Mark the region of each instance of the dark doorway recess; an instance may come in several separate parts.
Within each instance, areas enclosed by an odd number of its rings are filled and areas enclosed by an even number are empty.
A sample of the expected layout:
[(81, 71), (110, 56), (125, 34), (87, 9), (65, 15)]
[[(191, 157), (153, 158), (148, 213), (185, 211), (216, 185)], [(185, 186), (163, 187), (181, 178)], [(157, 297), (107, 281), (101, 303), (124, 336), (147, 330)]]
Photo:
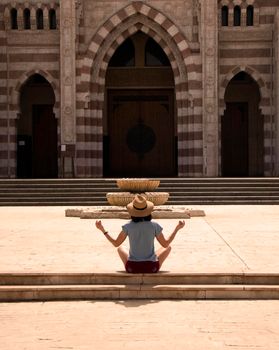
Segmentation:
[(260, 93), (258, 84), (245, 72), (240, 72), (230, 82), (226, 90), (225, 96), (226, 108), (224, 114), (221, 119), (221, 144), (222, 166), (222, 176), (233, 176), (255, 177), (264, 175), (264, 128), (263, 117), (259, 109)]
[(53, 112), (53, 106), (55, 101), (53, 89), (46, 79), (39, 74), (33, 74), (23, 86), (21, 90), (21, 96), (20, 101), (21, 113), (17, 123), (17, 178), (58, 178), (58, 173), (57, 120)]
[(248, 103), (237, 102), (235, 103), (228, 103), (226, 111), (222, 121), (222, 156), (223, 176), (247, 176), (248, 174), (248, 111)]
[(33, 130), (33, 178), (53, 178), (57, 177), (58, 168), (57, 161), (57, 121), (53, 113), (53, 107), (50, 105), (34, 105), (33, 108), (32, 122)]

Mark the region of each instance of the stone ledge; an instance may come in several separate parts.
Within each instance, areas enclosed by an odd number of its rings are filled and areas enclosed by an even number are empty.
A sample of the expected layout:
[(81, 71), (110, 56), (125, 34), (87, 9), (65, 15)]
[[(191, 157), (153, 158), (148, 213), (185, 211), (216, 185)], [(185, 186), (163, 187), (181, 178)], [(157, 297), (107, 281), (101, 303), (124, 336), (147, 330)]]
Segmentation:
[(279, 285), (264, 286), (252, 285), (248, 286), (244, 285), (142, 285), (127, 285), (71, 285), (49, 286), (0, 286), (0, 302), (30, 301), (71, 300), (102, 300), (107, 299), (111, 300), (128, 299), (222, 299), (270, 299), (279, 300)]
[(180, 284), (187, 285), (245, 285), (279, 285), (279, 273), (226, 273), (222, 272), (216, 273), (179, 273), (163, 272), (161, 271), (155, 274), (129, 274), (125, 272), (97, 273), (46, 273), (48, 272), (40, 273), (0, 273), (0, 285), (4, 286), (35, 285), (85, 285), (83, 284), (104, 285), (122, 284), (129, 285), (135, 284), (144, 285), (148, 285), (152, 284), (157, 285), (176, 285)]
[[(129, 219), (130, 217), (125, 207), (111, 206), (95, 206), (97, 207), (85, 208), (73, 208), (65, 210), (65, 217), (78, 217), (82, 219), (101, 219), (105, 218), (112, 219)], [(151, 216), (155, 219), (189, 219), (192, 217), (204, 217), (205, 213), (203, 210), (187, 208), (175, 206), (156, 206)]]

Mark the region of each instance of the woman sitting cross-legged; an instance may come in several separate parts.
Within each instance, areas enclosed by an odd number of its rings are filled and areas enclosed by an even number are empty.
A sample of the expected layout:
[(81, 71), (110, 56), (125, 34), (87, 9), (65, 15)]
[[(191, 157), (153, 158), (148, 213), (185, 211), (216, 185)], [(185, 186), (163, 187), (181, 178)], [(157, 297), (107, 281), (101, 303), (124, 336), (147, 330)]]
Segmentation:
[[(146, 199), (143, 195), (136, 195), (133, 201), (127, 205), (127, 209), (131, 217), (131, 221), (122, 226), (122, 230), (115, 240), (105, 229), (100, 219), (96, 221), (96, 226), (115, 247), (118, 247), (117, 251), (124, 265), (127, 272), (132, 273), (157, 273), (172, 249), (170, 245), (179, 230), (185, 226), (185, 221), (183, 220), (178, 222), (173, 232), (166, 238), (163, 233), (160, 225), (152, 220), (152, 213), (154, 206), (154, 204)], [(130, 247), (129, 251), (121, 245), (125, 240), (128, 235)], [(162, 247), (162, 248), (155, 252), (154, 243), (155, 237)]]

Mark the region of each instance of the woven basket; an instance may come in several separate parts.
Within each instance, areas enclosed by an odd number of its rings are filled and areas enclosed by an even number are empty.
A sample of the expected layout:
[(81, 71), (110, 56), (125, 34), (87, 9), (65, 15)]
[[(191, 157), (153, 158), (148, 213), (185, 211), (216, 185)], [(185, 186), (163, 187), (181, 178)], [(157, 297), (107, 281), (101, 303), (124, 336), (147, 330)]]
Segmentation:
[(163, 192), (146, 192), (145, 195), (147, 199), (148, 200), (152, 202), (155, 206), (164, 205), (162, 204), (166, 203), (169, 197), (169, 193)]
[(140, 179), (120, 179), (118, 180), (117, 181), (117, 185), (122, 191), (126, 191), (134, 193), (140, 193), (148, 191), (153, 191), (159, 186), (160, 182), (160, 180)]
[(107, 192), (106, 197), (110, 205), (121, 206), (125, 206), (133, 200), (135, 195), (131, 193), (127, 192), (121, 192), (119, 193), (108, 193)]

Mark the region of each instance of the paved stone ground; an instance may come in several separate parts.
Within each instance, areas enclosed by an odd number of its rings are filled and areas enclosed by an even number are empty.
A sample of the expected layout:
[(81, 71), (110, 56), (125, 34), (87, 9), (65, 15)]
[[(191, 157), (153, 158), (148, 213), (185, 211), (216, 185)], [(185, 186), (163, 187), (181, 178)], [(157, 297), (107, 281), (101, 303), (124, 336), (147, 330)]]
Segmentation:
[[(154, 349), (229, 350), (279, 350), (279, 301), (151, 301), (111, 301), (27, 303), (0, 303), (0, 350), (73, 349), (77, 350), (106, 349), (121, 350), (125, 349), (138, 350)], [(123, 271), (123, 268), (113, 248), (94, 227), (94, 221), (75, 218), (65, 218), (63, 207), (35, 207), (15, 208), (0, 208), (0, 272), (106, 272)], [(173, 244), (173, 251), (164, 267), (164, 271), (179, 272), (279, 272), (279, 206), (204, 206), (206, 217), (187, 220), (184, 230), (180, 232)], [(118, 233), (123, 220), (103, 220), (107, 229), (111, 232)], [(173, 228), (177, 220), (158, 220), (167, 233)]]
[[(1, 207), (0, 212), (0, 272), (108, 272), (123, 271), (123, 266), (114, 248), (96, 228), (94, 224), (95, 220), (65, 217), (65, 207)], [(204, 206), (199, 208), (205, 211), (206, 217), (197, 217), (186, 220), (185, 228), (179, 232), (172, 245), (174, 249), (163, 267), (163, 271), (180, 272), (279, 272), (279, 261), (278, 257), (279, 243), (279, 206)], [(119, 219), (103, 219), (104, 225), (112, 234), (117, 235), (120, 231), (121, 225), (127, 221)], [(164, 233), (171, 232), (176, 224), (177, 219), (157, 219), (164, 228)]]
[(187, 349), (194, 350), (279, 350), (279, 301), (273, 301), (166, 301), (124, 301), (122, 302), (66, 302), (0, 304), (0, 336), (1, 350), (43, 350), (56, 349), (93, 350), (97, 349), (120, 350), (144, 350), (148, 349), (179, 350)]

